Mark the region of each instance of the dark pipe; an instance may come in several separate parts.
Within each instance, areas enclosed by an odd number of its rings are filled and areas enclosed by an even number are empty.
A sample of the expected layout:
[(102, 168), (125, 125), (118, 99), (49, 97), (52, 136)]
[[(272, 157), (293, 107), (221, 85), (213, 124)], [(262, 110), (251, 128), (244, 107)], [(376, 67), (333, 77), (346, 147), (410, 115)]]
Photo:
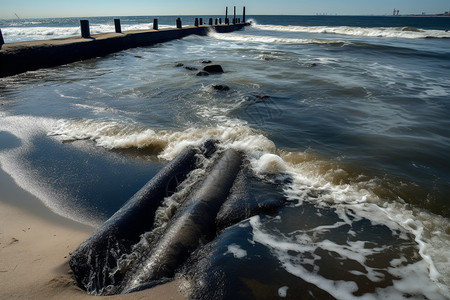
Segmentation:
[[(140, 240), (140, 235), (152, 229), (156, 210), (160, 205), (165, 197), (170, 196), (176, 189), (178, 183), (184, 180), (189, 172), (196, 168), (197, 155), (200, 151), (194, 148), (187, 148), (180, 155), (170, 162), (153, 178), (131, 198), (110, 218), (73, 252), (69, 262), (79, 286), (85, 289), (90, 293), (98, 294), (103, 292), (104, 288), (121, 280), (121, 274), (114, 274), (117, 264), (117, 259), (123, 255), (131, 252), (132, 246)], [(214, 151), (214, 143), (209, 142), (205, 144), (206, 152)]]
[(128, 293), (152, 286), (164, 279), (173, 277), (175, 270), (181, 266), (189, 256), (200, 244), (210, 242), (214, 237), (216, 232), (215, 223), (216, 216), (228, 195), (241, 166), (242, 160), (242, 155), (236, 151), (229, 148), (224, 154), (219, 161), (214, 167), (201, 186), (183, 208), (179, 210), (167, 227), (166, 231), (154, 248), (148, 250), (147, 256), (143, 254), (143, 261), (136, 263), (137, 267), (131, 268), (132, 272), (126, 275), (123, 287), (123, 293)]

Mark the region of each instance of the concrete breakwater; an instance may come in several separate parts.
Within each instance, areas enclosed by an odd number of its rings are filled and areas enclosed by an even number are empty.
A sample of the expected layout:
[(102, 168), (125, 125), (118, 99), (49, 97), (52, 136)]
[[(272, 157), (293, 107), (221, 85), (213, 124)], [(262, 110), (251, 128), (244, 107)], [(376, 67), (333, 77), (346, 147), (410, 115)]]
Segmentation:
[(171, 28), (147, 30), (138, 30), (122, 32), (116, 28), (116, 32), (91, 35), (61, 39), (38, 41), (11, 43), (0, 45), (0, 77), (4, 77), (13, 75), (42, 68), (48, 68), (91, 58), (102, 56), (127, 49), (155, 44), (181, 38), (190, 35), (206, 35), (209, 30), (215, 30), (216, 32), (223, 33), (239, 30), (249, 24), (234, 18), (232, 22), (227, 22), (213, 25), (211, 18), (208, 25), (199, 24), (195, 26), (190, 26), (182, 27), (181, 21), (178, 17), (177, 22), (177, 28)]

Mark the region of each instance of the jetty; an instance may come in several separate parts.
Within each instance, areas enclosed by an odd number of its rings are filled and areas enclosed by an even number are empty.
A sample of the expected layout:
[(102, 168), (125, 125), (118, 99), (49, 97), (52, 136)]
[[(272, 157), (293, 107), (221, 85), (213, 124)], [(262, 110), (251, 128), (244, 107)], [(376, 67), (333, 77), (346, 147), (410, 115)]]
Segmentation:
[(193, 26), (183, 27), (181, 18), (176, 18), (176, 28), (158, 28), (158, 19), (154, 19), (153, 29), (128, 31), (122, 32), (121, 28), (120, 19), (114, 19), (115, 32), (90, 35), (89, 20), (80, 20), (81, 36), (61, 39), (8, 43), (4, 43), (0, 28), (0, 78), (14, 75), (43, 68), (49, 68), (74, 62), (102, 56), (132, 48), (146, 46), (182, 38), (191, 35), (207, 35), (210, 30), (223, 33), (239, 30), (250, 24), (245, 22), (245, 8), (244, 6), (242, 20), (236, 17), (236, 7), (234, 11), (234, 18), (228, 19), (228, 8), (223, 24), (221, 18), (209, 18), (208, 22), (203, 23), (202, 18), (196, 18)]

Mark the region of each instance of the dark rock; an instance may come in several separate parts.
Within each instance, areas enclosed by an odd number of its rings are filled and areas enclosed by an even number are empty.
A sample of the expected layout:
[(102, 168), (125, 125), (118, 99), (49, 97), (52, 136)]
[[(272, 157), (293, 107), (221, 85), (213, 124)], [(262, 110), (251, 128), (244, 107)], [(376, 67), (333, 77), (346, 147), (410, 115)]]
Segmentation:
[(263, 96), (259, 95), (254, 95), (255, 98), (260, 99), (266, 99), (270, 98), (270, 96), (264, 95)]
[(174, 66), (177, 67), (182, 67), (185, 65), (182, 63), (178, 63)]
[(203, 60), (202, 63), (204, 64), (208, 64), (212, 63), (212, 61), (208, 60)]
[(216, 84), (214, 84), (210, 86), (215, 90), (222, 91), (228, 91), (231, 89), (228, 86), (224, 85)]
[(199, 70), (197, 68), (188, 66), (185, 66), (185, 69), (192, 71), (194, 71)]
[(209, 76), (210, 74), (208, 72), (204, 71), (201, 71), (197, 73), (196, 76)]
[(219, 65), (208, 65), (203, 68), (203, 71), (205, 71), (212, 74), (215, 73), (222, 73), (224, 72), (222, 67)]

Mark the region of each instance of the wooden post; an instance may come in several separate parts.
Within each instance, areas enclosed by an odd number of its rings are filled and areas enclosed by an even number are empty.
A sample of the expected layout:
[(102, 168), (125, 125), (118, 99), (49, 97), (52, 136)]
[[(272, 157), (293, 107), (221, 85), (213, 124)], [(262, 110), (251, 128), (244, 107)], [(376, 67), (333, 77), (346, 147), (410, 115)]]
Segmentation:
[(246, 16), (245, 5), (243, 8), (243, 23), (247, 22), (246, 21)]
[(228, 7), (226, 7), (226, 12), (225, 19), (229, 18), (228, 17)]
[(177, 30), (178, 29), (182, 29), (182, 23), (180, 18), (177, 18), (176, 23)]
[(153, 28), (154, 30), (158, 30), (158, 19), (155, 18), (153, 22)]
[(90, 38), (90, 37), (89, 20), (80, 20), (81, 30), (81, 34), (82, 38)]
[(5, 43), (2, 35), (1, 28), (0, 31), (0, 49), (1, 49), (3, 44)]
[(213, 25), (213, 18), (209, 18), (209, 25)]
[(215, 25), (218, 25), (218, 18), (216, 18), (215, 21)]
[(222, 18), (219, 18), (219, 24), (222, 24)]
[(233, 24), (237, 23), (236, 22), (236, 6), (234, 6), (234, 13)]
[(229, 18), (226, 18), (225, 20), (225, 24), (228, 25), (229, 25)]
[(121, 28), (121, 26), (120, 19), (114, 19), (115, 31), (117, 33), (122, 33)]
[(199, 22), (198, 18), (195, 18), (195, 24), (194, 24), (197, 28), (199, 26)]
[(203, 20), (201, 17), (199, 20), (199, 25), (203, 25)]

